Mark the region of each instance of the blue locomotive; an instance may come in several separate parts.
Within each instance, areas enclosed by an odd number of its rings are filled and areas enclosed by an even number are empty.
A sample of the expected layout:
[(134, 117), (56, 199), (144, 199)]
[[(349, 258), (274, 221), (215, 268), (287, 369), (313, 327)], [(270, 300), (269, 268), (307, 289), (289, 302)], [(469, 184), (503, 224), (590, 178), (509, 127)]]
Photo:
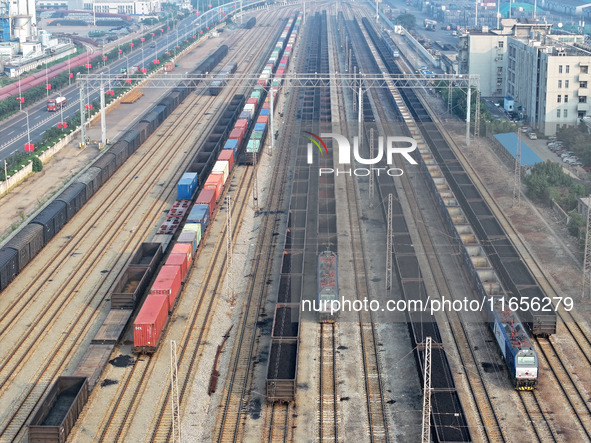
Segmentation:
[(494, 306), (495, 308), (492, 312), (492, 321), (491, 326), (498, 345), (509, 369), (511, 379), (514, 385), (517, 390), (533, 390), (536, 386), (538, 382), (538, 358), (524, 327), (514, 312), (510, 311), (503, 311), (499, 308), (501, 307), (500, 298)]
[(337, 255), (333, 251), (327, 250), (319, 254), (318, 259), (318, 314), (320, 322), (334, 322), (338, 316), (338, 312), (331, 312), (332, 301), (339, 301), (338, 274), (338, 264)]

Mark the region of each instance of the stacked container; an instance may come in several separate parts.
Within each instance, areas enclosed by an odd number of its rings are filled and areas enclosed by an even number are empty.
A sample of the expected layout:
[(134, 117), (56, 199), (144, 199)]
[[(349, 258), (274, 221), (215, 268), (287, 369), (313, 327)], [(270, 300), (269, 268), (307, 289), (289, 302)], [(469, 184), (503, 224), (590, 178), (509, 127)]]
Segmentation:
[(200, 232), (204, 232), (209, 224), (209, 206), (206, 204), (195, 204), (188, 217), (186, 227), (190, 224), (200, 224), (201, 228)]

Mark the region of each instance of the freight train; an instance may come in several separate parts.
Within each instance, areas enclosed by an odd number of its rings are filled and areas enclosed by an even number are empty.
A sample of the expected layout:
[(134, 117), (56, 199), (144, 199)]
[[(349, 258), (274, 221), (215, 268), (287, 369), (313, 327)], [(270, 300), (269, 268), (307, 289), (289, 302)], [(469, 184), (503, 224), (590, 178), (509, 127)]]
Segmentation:
[(223, 88), (226, 84), (228, 76), (236, 72), (237, 68), (237, 64), (234, 62), (230, 62), (225, 66), (215, 78), (215, 80), (210, 84), (209, 91), (210, 95), (214, 96), (219, 94)]
[(318, 317), (320, 322), (334, 322), (338, 317), (338, 311), (332, 312), (334, 308), (333, 301), (339, 301), (338, 272), (338, 263), (337, 256), (334, 252), (327, 250), (319, 254), (318, 259), (317, 273), (318, 281)]
[[(227, 183), (231, 172), (250, 133), (250, 140), (257, 140), (262, 147), (267, 130), (267, 120), (258, 123), (257, 115), (265, 109), (264, 100), (269, 80), (262, 84), (257, 84), (240, 112), (236, 112), (234, 125), (229, 132), (228, 139), (219, 153), (217, 160), (210, 168), (204, 165), (196, 170), (189, 168), (189, 172), (177, 185), (177, 200), (173, 203), (169, 216), (170, 222), (163, 224), (157, 235), (169, 237), (165, 240), (159, 237), (166, 246), (172, 241), (172, 237), (183, 222), (183, 218), (177, 209), (182, 207), (185, 213), (191, 206), (195, 191), (200, 187), (199, 183), (203, 183), (201, 192), (199, 193), (183, 227), (181, 235), (187, 237), (193, 233), (193, 256), (203, 238)], [(149, 294), (141, 307), (133, 325), (134, 337), (133, 353), (146, 354), (155, 352), (181, 289), (181, 285), (185, 280), (192, 262), (189, 250), (176, 251), (180, 246), (177, 241), (169, 258), (158, 274)], [(279, 61), (295, 19), (291, 17), (280, 39), (281, 49), (276, 46), (271, 56), (274, 60)], [(235, 71), (236, 63), (228, 63), (224, 69), (224, 76)], [(171, 261), (175, 250), (178, 255)], [(212, 147), (212, 152), (216, 153), (218, 148)], [(222, 84), (216, 84), (215, 88), (221, 88)], [(266, 66), (264, 72), (271, 70)], [(203, 182), (204, 175), (208, 178)], [(197, 173), (194, 177), (191, 172)]]
[[(434, 157), (440, 166), (442, 175), (447, 179), (450, 187), (453, 191), (476, 235), (481, 240), (484, 250), (510, 298), (521, 300), (540, 300), (540, 308), (531, 308), (519, 314), (522, 321), (533, 335), (548, 337), (556, 332), (556, 312), (551, 305), (549, 310), (545, 310), (544, 301), (549, 300), (542, 289), (538, 284), (496, 217), (466, 171), (458, 167), (458, 158), (433, 121), (412, 89), (400, 89), (400, 94), (407, 105)], [(396, 75), (403, 73), (391, 56), (387, 35), (380, 37), (365, 17), (363, 21), (371, 38), (390, 73)]]
[[(536, 387), (538, 379), (538, 359), (524, 326), (515, 313), (502, 308), (508, 305), (502, 301), (506, 299), (507, 293), (494, 271), (485, 250), (478, 241), (478, 237), (475, 233), (449, 184), (444, 177), (439, 164), (435, 161), (429, 148), (422, 145), (418, 147), (421, 154), (419, 159), (425, 178), (436, 201), (441, 214), (458, 247), (462, 253), (463, 263), (478, 296), (484, 304), (487, 314), (487, 319), (509, 371), (509, 377), (517, 390), (530, 390)], [(364, 25), (379, 44), (378, 51), (383, 54), (388, 65), (395, 65), (392, 54), (393, 42), (386, 40), (386, 35), (379, 41), (370, 24), (364, 21)], [(403, 259), (396, 257), (396, 263)]]
[[(63, 227), (114, 173), (137, 149), (172, 112), (191, 90), (186, 87), (172, 89), (154, 108), (149, 110), (139, 122), (121, 136), (118, 141), (71, 184), (43, 209), (35, 217), (29, 224), (22, 229), (0, 249), (0, 291), (4, 290), (16, 276)], [(222, 45), (191, 73), (204, 74), (212, 70), (228, 52), (228, 46)]]

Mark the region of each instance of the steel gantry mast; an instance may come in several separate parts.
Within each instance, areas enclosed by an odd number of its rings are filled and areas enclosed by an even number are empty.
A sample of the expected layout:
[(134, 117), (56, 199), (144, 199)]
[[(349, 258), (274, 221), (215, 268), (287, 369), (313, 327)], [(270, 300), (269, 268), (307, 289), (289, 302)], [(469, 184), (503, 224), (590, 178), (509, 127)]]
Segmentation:
[[(340, 88), (352, 89), (359, 93), (359, 100), (363, 99), (362, 94), (372, 88), (450, 88), (450, 83), (454, 89), (466, 89), (470, 97), (470, 88), (475, 86), (477, 97), (480, 96), (480, 82), (479, 75), (461, 75), (443, 74), (428, 78), (421, 75), (411, 74), (391, 74), (387, 73), (367, 74), (355, 73), (335, 73), (319, 74), (297, 73), (287, 74), (282, 77), (282, 88), (322, 88), (334, 86)], [(178, 87), (185, 87), (194, 88), (198, 91), (205, 91), (215, 79), (216, 74), (179, 74), (155, 75), (148, 77), (138, 74), (123, 76), (119, 75), (109, 75), (101, 74), (78, 74), (76, 81), (80, 83), (81, 132), (82, 144), (86, 137), (84, 109), (85, 87), (91, 90), (100, 89), (102, 141), (106, 142), (106, 133), (107, 129), (104, 110), (105, 106), (105, 82), (112, 89), (124, 87), (128, 87), (130, 82), (141, 82), (141, 88), (168, 89)], [(251, 87), (259, 78), (259, 74), (234, 74), (227, 79), (227, 87)], [(470, 139), (470, 111), (468, 106), (468, 113), (466, 119), (466, 140), (469, 145)], [(480, 114), (477, 110), (475, 117), (475, 135), (478, 135)], [(273, 114), (270, 113), (270, 127), (273, 128)], [(265, 89), (269, 92), (274, 88), (268, 85)], [(274, 133), (270, 139), (273, 145)], [(362, 83), (363, 89), (359, 88)]]

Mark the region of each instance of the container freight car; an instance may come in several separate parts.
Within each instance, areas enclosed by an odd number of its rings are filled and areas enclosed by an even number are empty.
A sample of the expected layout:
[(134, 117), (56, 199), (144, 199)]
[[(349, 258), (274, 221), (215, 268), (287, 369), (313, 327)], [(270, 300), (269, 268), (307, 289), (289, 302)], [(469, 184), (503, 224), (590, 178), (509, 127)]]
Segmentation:
[(69, 434), (88, 399), (89, 391), (86, 377), (60, 376), (50, 388), (40, 407), (34, 415), (28, 427), (28, 441), (32, 443), (41, 443), (54, 442), (65, 443)]
[(157, 349), (163, 329), (165, 328), (168, 320), (169, 298), (167, 295), (149, 295), (144, 302), (134, 322), (134, 345), (131, 352), (144, 354), (147, 353), (154, 353)]

